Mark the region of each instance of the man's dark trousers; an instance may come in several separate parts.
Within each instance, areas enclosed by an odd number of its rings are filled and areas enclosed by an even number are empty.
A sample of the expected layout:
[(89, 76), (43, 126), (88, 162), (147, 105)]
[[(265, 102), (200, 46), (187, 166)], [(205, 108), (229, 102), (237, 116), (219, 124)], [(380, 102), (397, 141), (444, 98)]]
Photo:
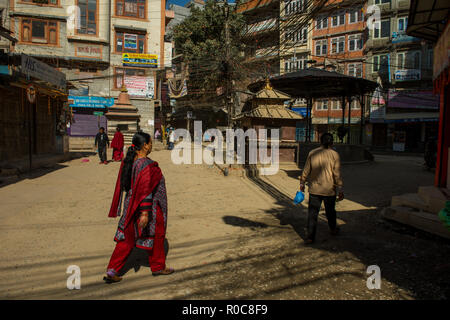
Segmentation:
[(307, 221), (307, 238), (314, 241), (315, 239), (317, 224), (318, 216), (320, 209), (322, 201), (323, 201), (325, 206), (325, 210), (330, 230), (336, 230), (336, 209), (335, 211), (336, 196), (325, 196), (319, 195), (309, 194), (308, 218)]
[(105, 162), (107, 158), (106, 149), (107, 149), (106, 146), (100, 146), (98, 147), (98, 151), (99, 157), (101, 162)]

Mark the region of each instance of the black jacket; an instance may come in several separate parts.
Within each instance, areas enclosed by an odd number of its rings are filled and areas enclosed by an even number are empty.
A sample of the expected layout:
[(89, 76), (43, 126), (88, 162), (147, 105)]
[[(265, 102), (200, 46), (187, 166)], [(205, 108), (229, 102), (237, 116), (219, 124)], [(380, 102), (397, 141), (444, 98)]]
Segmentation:
[(109, 139), (106, 133), (97, 133), (95, 140), (95, 145), (101, 148), (105, 147), (107, 144), (109, 147)]

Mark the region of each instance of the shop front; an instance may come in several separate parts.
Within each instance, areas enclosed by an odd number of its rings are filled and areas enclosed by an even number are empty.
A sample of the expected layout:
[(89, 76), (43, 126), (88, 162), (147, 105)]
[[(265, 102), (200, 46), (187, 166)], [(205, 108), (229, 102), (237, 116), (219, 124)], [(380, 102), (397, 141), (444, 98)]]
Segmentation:
[[(334, 139), (333, 139), (335, 143), (339, 143), (340, 141), (338, 134), (338, 128), (342, 126), (342, 118), (338, 118), (332, 117), (328, 118), (322, 117), (316, 117), (312, 119), (312, 121), (314, 127), (313, 131), (313, 135), (311, 141), (319, 142), (320, 136), (324, 133), (328, 132), (332, 134)], [(360, 144), (360, 118), (352, 117), (350, 124), (350, 144)], [(347, 118), (345, 120), (344, 124), (347, 129), (348, 127)], [(346, 137), (344, 141), (346, 143)]]
[(0, 165), (7, 165), (11, 164), (25, 168), (33, 168), (37, 157), (64, 155), (68, 153), (68, 142), (65, 135), (66, 123), (69, 119), (67, 100), (65, 75), (59, 71), (42, 62), (25, 55), (13, 57), (10, 56), (9, 63), (0, 75), (0, 99), (1, 103), (0, 114)]
[(68, 98), (70, 107), (72, 114), (72, 121), (67, 130), (69, 137), (71, 150), (89, 150), (93, 149), (95, 136), (98, 132), (100, 127), (104, 127), (107, 133), (107, 120), (105, 116), (108, 107), (112, 106), (114, 103), (114, 98), (109, 98), (90, 96), (69, 96)]

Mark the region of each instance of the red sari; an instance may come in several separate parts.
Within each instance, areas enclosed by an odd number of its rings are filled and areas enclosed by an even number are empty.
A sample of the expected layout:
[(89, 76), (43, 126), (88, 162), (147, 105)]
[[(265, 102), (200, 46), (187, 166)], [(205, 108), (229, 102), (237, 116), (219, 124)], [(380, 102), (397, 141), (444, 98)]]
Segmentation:
[[(107, 273), (111, 276), (118, 274), (125, 264), (128, 257), (132, 250), (135, 246), (139, 248), (147, 250), (149, 257), (149, 261), (152, 272), (157, 272), (165, 269), (165, 259), (164, 242), (167, 225), (167, 198), (166, 194), (165, 181), (157, 162), (151, 160), (147, 158), (140, 158), (133, 163), (131, 188), (127, 193), (124, 201), (123, 210), (114, 239), (117, 243), (107, 268)], [(120, 186), (121, 175), (123, 164), (122, 163), (116, 184), (115, 191), (110, 211), (108, 217), (115, 217), (120, 216), (120, 212), (122, 200), (122, 192)], [(141, 211), (149, 211), (149, 221), (146, 227), (142, 229), (138, 227), (139, 217)]]
[(123, 159), (124, 153), (123, 155), (124, 142), (124, 138), (122, 133), (118, 131), (116, 131), (116, 132), (111, 143), (111, 147), (113, 148), (113, 152), (112, 159), (115, 161), (120, 161)]

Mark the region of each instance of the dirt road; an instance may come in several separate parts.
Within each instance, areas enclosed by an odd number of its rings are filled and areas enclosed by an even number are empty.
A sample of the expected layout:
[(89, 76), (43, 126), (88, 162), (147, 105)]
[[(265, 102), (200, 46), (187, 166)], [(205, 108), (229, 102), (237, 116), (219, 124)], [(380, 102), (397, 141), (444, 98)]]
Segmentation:
[[(248, 179), (232, 175), (225, 177), (217, 168), (204, 165), (172, 165), (169, 150), (153, 152), (150, 157), (159, 162), (166, 179), (169, 203), (168, 237), (170, 248), (167, 263), (178, 271), (170, 277), (152, 277), (144, 253), (137, 249), (130, 260), (124, 280), (119, 284), (105, 285), (102, 278), (114, 246), (113, 237), (118, 221), (107, 217), (119, 163), (100, 165), (93, 155), (86, 164), (79, 159), (59, 165), (52, 170), (38, 172), (32, 177), (0, 189), (0, 298), (5, 299), (322, 299), (382, 299), (449, 298), (450, 243), (380, 220), (378, 208), (388, 204), (392, 195), (415, 191), (419, 185), (431, 185), (434, 175), (423, 170), (420, 158), (398, 159), (388, 156), (378, 157), (374, 163), (343, 168), (347, 199), (337, 205), (342, 234), (336, 237), (329, 236), (323, 216), (319, 225), (317, 244), (310, 246), (303, 245), (305, 214), (303, 207), (294, 207), (291, 200), (296, 190), (299, 171), (294, 167), (283, 168), (276, 176)], [(382, 285), (380, 290), (369, 290), (366, 285), (368, 265), (377, 265), (381, 268)], [(67, 269), (72, 264), (81, 268), (81, 290), (66, 289)]]

